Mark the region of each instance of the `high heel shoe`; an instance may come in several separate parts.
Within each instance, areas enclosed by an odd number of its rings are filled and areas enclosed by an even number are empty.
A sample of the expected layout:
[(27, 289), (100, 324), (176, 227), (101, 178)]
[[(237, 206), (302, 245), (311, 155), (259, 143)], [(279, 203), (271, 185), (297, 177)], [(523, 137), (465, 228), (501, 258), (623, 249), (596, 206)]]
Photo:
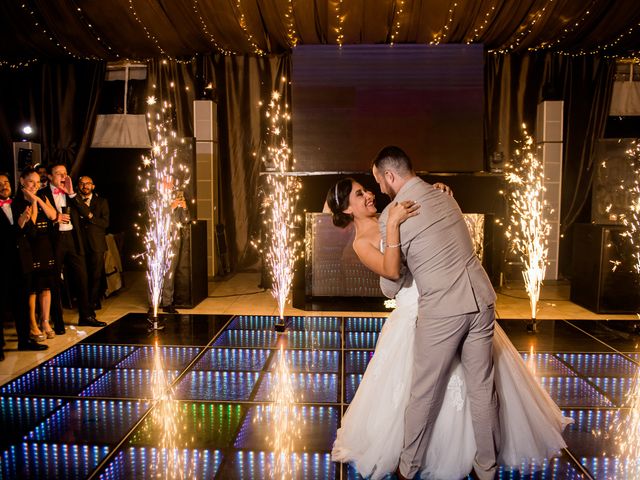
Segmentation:
[(51, 339), (55, 337), (56, 335), (55, 331), (53, 330), (49, 324), (48, 320), (44, 321), (43, 322), (43, 327), (44, 335), (45, 333), (47, 339)]
[(46, 338), (46, 337), (43, 333), (37, 334), (30, 333), (29, 336), (30, 339), (35, 342), (43, 342)]

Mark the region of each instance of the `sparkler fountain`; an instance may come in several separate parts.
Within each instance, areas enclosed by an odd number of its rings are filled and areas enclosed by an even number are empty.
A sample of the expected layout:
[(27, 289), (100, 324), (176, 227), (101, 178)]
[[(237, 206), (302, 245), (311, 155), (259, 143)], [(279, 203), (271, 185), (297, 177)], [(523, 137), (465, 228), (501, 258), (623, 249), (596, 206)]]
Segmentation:
[(547, 208), (544, 198), (545, 187), (543, 185), (543, 166), (537, 157), (533, 139), (528, 133), (524, 124), (522, 147), (516, 151), (516, 161), (508, 164), (506, 170), (506, 179), (511, 186), (510, 199), (511, 212), (510, 217), (510, 224), (506, 233), (511, 243), (511, 247), (519, 256), (523, 264), (523, 276), (526, 290), (530, 300), (531, 318), (527, 325), (527, 331), (534, 333), (537, 329), (536, 317), (540, 291), (546, 270), (548, 249), (547, 243), (550, 227), (546, 218)]
[[(634, 252), (633, 254), (634, 262), (633, 268), (635, 269), (636, 273), (640, 275), (640, 142), (637, 140), (632, 142), (631, 146), (626, 152), (634, 172), (632, 179), (624, 179), (620, 187), (625, 189), (631, 193), (632, 197), (631, 203), (629, 206), (629, 212), (620, 216), (623, 223), (628, 229), (622, 234), (628, 238)], [(617, 265), (614, 264), (614, 270)]]
[(158, 309), (161, 299), (163, 283), (173, 257), (176, 253), (174, 249), (180, 225), (174, 221), (173, 206), (176, 199), (176, 192), (181, 191), (189, 181), (188, 169), (177, 162), (177, 140), (176, 132), (170, 129), (171, 122), (170, 117), (171, 104), (163, 102), (158, 110), (156, 98), (152, 96), (147, 99), (148, 108), (147, 121), (152, 140), (152, 148), (149, 154), (143, 157), (142, 166), (143, 173), (138, 178), (143, 182), (142, 191), (146, 196), (148, 220), (144, 234), (145, 253), (141, 254), (146, 260), (147, 270), (146, 274), (152, 311), (149, 320), (152, 331), (164, 328), (158, 320)]
[(262, 159), (269, 173), (266, 177), (267, 184), (263, 203), (264, 213), (264, 224), (266, 228), (268, 243), (266, 250), (263, 250), (265, 260), (270, 270), (272, 281), (272, 294), (278, 303), (279, 319), (275, 325), (276, 331), (283, 332), (285, 328), (284, 307), (289, 298), (294, 272), (294, 264), (299, 255), (301, 243), (295, 237), (295, 227), (300, 222), (295, 210), (301, 183), (297, 178), (288, 174), (291, 170), (295, 162), (285, 136), (287, 123), (290, 119), (287, 105), (280, 102), (281, 93), (273, 91), (265, 114), (268, 122), (266, 155)]

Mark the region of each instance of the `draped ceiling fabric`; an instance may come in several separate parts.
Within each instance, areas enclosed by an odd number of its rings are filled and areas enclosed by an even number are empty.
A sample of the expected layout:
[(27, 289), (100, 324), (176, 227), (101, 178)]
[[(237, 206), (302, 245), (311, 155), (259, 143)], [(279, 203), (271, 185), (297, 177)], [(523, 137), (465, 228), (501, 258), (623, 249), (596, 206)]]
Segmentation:
[[(34, 118), (34, 112), (47, 110), (27, 101), (16, 111), (7, 111), (20, 103), (10, 98), (22, 89), (46, 84), (31, 81), (23, 83), (15, 79), (34, 71), (44, 82), (51, 65), (95, 62), (98, 71), (104, 70), (103, 61), (127, 60), (148, 62), (150, 84), (155, 82), (159, 98), (169, 98), (175, 106), (179, 135), (192, 135), (191, 102), (201, 94), (209, 81), (216, 86), (221, 122), (221, 168), (226, 180), (222, 184), (221, 211), (233, 238), (237, 259), (241, 264), (257, 210), (259, 160), (252, 156), (263, 132), (256, 105), (275, 86), (278, 75), (290, 73), (290, 53), (295, 44), (483, 43), (486, 51), (485, 85), (486, 93), (485, 154), (503, 149), (506, 153), (519, 134), (519, 124), (524, 120), (532, 126), (537, 102), (544, 98), (549, 85), (565, 100), (565, 171), (563, 177), (562, 217), (565, 229), (578, 217), (587, 197), (592, 172), (590, 166), (593, 143), (601, 134), (610, 103), (613, 73), (612, 67), (615, 56), (633, 56), (640, 42), (640, 3), (636, 0), (261, 0), (110, 0), (104, 3), (88, 0), (23, 0), (19, 2), (0, 2), (0, 80), (9, 79), (13, 90), (0, 93), (0, 138), (4, 152), (16, 118)], [(82, 110), (83, 136), (91, 138), (94, 119), (86, 114), (94, 111), (99, 85), (95, 86)], [(55, 137), (54, 127), (48, 127), (44, 150), (51, 149), (54, 158), (65, 148)], [(66, 139), (67, 145), (87, 145), (75, 128), (75, 137)], [(94, 75), (78, 77), (72, 69), (68, 78), (77, 86)], [(60, 74), (53, 84), (64, 79)]]

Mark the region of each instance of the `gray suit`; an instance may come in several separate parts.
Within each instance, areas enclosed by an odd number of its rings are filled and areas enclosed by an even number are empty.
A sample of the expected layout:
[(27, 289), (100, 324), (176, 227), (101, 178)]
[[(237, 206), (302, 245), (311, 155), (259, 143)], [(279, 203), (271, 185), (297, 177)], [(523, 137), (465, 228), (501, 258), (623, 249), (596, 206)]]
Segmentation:
[[(422, 205), (417, 216), (408, 219), (400, 226), (401, 250), (407, 266), (415, 280), (420, 296), (415, 339), (414, 368), (410, 399), (405, 414), (405, 429), (404, 446), (400, 460), (400, 472), (411, 479), (416, 474), (425, 455), (432, 429), (445, 393), (453, 361), (459, 354), (465, 372), (477, 449), (474, 468), (479, 477), (490, 479), (494, 477), (500, 438), (497, 397), (495, 392), (492, 347), (495, 316), (494, 305), (496, 295), (487, 276), (474, 251), (469, 233), (460, 209), (455, 200), (416, 177), (409, 180), (396, 195), (395, 201), (413, 200)], [(404, 280), (393, 281), (382, 278), (381, 287), (386, 296), (393, 297), (402, 286)], [(381, 234), (385, 237), (388, 208), (380, 216)]]

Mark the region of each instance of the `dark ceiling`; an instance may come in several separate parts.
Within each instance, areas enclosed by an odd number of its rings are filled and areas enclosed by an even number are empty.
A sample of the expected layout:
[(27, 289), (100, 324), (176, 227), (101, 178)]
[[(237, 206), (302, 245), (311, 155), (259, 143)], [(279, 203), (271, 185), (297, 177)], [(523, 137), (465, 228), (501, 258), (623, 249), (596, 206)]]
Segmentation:
[(523, 52), (543, 48), (573, 54), (586, 53), (621, 56), (632, 55), (640, 46), (640, 2), (635, 0), (247, 0), (9, 0), (0, 2), (0, 62), (15, 66), (39, 59), (81, 58), (114, 60), (165, 57), (188, 59), (194, 55), (220, 52), (243, 54), (282, 53), (288, 51), (296, 44), (409, 43), (483, 43), (488, 51)]

